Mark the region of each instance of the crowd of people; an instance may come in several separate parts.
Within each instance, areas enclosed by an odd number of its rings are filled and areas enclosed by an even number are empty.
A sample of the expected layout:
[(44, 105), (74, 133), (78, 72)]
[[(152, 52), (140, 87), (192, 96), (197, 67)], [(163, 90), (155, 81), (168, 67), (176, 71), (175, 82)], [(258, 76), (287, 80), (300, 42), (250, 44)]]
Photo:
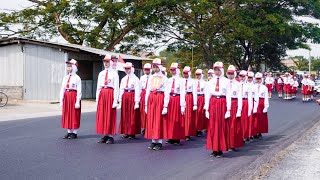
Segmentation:
[[(129, 62), (125, 63), (124, 69), (126, 74), (120, 81), (117, 71), (113, 69), (115, 61), (114, 56), (106, 55), (103, 60), (104, 70), (99, 73), (98, 78), (96, 96), (97, 109), (96, 116), (96, 133), (103, 136), (98, 143), (114, 144), (114, 135), (121, 134), (124, 139), (135, 139), (137, 135), (142, 133), (146, 139), (150, 139), (149, 150), (161, 150), (165, 139), (167, 145), (180, 145), (182, 140), (189, 141), (196, 137), (200, 137), (206, 134), (207, 139), (206, 148), (212, 151), (211, 157), (222, 157), (224, 151), (233, 151), (245, 145), (246, 142), (261, 138), (263, 133), (268, 133), (268, 113), (270, 92), (271, 74), (265, 79), (265, 86), (263, 82), (263, 74), (259, 72), (255, 74), (250, 71), (242, 70), (238, 73), (234, 65), (229, 65), (225, 75), (223, 62), (215, 62), (214, 66), (209, 70), (207, 75), (208, 79), (204, 79), (204, 71), (196, 68), (195, 78), (191, 78), (192, 69), (188, 66), (181, 68), (179, 63), (172, 63), (170, 67), (170, 78), (168, 78), (160, 58), (155, 58), (151, 64), (147, 63), (143, 66), (144, 75), (139, 78), (135, 75), (133, 65)], [(67, 129), (67, 133), (63, 139), (76, 139), (78, 130), (80, 126), (81, 100), (81, 78), (76, 74), (78, 65), (76, 60), (67, 61), (68, 75), (63, 78), (60, 96), (60, 103), (62, 107), (62, 128)], [(120, 124), (116, 132), (117, 108), (120, 112)]]

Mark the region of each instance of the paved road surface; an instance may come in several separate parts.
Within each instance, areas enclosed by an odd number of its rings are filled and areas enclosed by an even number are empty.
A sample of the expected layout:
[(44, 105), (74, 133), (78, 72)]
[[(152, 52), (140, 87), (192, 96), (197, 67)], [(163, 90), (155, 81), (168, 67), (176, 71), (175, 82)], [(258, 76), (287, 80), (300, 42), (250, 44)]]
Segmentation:
[(13, 179), (28, 179), (32, 180), (39, 179), (50, 179), (54, 180), (61, 179), (119, 179), (123, 180), (128, 179), (132, 180), (137, 179), (227, 179), (232, 178), (237, 179), (244, 175), (251, 174), (267, 159), (279, 150), (291, 143), (300, 133), (313, 125), (320, 116), (319, 106), (314, 103), (304, 104), (298, 100), (291, 102), (273, 99), (269, 111), (270, 134), (264, 136), (264, 139), (252, 142), (239, 151), (225, 154), (225, 158), (217, 159), (209, 157), (210, 151), (205, 150), (205, 138), (196, 138), (191, 142), (183, 142), (183, 146), (178, 147), (165, 145), (162, 151), (155, 152), (147, 149), (149, 142), (141, 137), (137, 140), (124, 140), (117, 136), (115, 145), (100, 144), (96, 143), (101, 136), (95, 134), (95, 113), (82, 113), (81, 129), (79, 133), (80, 137), (76, 140), (64, 140), (60, 138), (66, 133), (60, 126), (60, 116), (29, 119), (18, 121), (0, 122), (0, 180)]

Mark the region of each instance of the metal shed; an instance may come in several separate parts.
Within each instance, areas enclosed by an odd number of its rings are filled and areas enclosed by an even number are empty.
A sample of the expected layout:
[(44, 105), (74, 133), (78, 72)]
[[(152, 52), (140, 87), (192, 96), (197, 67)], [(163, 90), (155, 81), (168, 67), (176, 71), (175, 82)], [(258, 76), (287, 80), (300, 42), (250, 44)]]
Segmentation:
[[(113, 55), (117, 57), (120, 55), (125, 61), (132, 62), (136, 68), (135, 72), (137, 76), (140, 76), (142, 72), (142, 63), (151, 59), (130, 55), (112, 52), (78, 45), (54, 43), (15, 37), (16, 38), (0, 39), (0, 90), (5, 91), (9, 96), (9, 98), (17, 99), (30, 100), (58, 101), (62, 78), (66, 73), (66, 67), (65, 62), (71, 59), (76, 59), (79, 64), (79, 75), (82, 79), (83, 98), (95, 98), (95, 94), (98, 74), (103, 68), (102, 59), (104, 55), (109, 54)], [(120, 78), (124, 76), (124, 72), (119, 72)]]

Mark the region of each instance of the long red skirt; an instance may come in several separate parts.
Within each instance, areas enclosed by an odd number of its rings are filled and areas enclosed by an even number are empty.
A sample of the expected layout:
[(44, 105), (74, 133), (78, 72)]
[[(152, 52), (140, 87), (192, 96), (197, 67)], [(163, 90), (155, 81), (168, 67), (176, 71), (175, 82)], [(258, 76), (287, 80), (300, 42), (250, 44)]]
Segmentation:
[(272, 92), (272, 84), (266, 84), (266, 86), (268, 90), (268, 92)]
[[(256, 114), (253, 114), (253, 109), (251, 113), (252, 114), (248, 117), (249, 123), (249, 136), (251, 137), (257, 135), (257, 132), (258, 134), (256, 127), (255, 128), (256, 121), (255, 123), (256, 119), (256, 117), (255, 119)], [(254, 103), (252, 101), (252, 107), (254, 107)]]
[(209, 107), (209, 112), (210, 114), (208, 126), (207, 139), (206, 148), (215, 151), (225, 151), (228, 149), (227, 145), (228, 133), (226, 133), (226, 126), (225, 124), (227, 120), (225, 120), (226, 106), (226, 99), (224, 98), (220, 98), (212, 97), (210, 98)]
[(236, 117), (236, 115), (238, 107), (238, 100), (236, 99), (232, 99), (232, 101), (229, 122), (230, 123), (230, 127), (228, 143), (228, 147), (231, 148), (238, 148), (242, 146), (243, 146), (243, 134), (242, 130), (241, 119)]
[(75, 108), (76, 99), (77, 93), (77, 91), (65, 91), (63, 100), (62, 117), (62, 128), (69, 129), (79, 129), (80, 125), (81, 111), (81, 101), (80, 104), (80, 108), (78, 109)]
[(111, 135), (115, 135), (116, 133), (116, 121), (117, 115), (116, 108), (112, 108), (113, 103), (114, 99), (114, 90), (110, 88), (111, 89), (108, 89), (102, 88), (99, 95), (96, 116), (96, 133), (98, 134)]
[(207, 129), (205, 121), (206, 121), (205, 113), (204, 108), (204, 96), (198, 96), (197, 101), (197, 107), (195, 119), (196, 125), (196, 130), (199, 131), (206, 129)]
[(140, 114), (141, 124), (141, 128), (145, 129), (146, 125), (147, 114), (145, 112), (145, 99), (146, 91), (144, 90), (143, 89), (140, 95), (141, 99), (140, 97)]
[(165, 139), (174, 139), (176, 140), (185, 139), (185, 126), (184, 122), (183, 117), (181, 114), (180, 97), (181, 96), (174, 96), (170, 95), (170, 98), (168, 106), (168, 111), (167, 115), (164, 116), (164, 130), (163, 128)]
[(153, 93), (151, 92), (148, 98), (147, 107), (147, 118), (146, 125), (145, 138), (150, 139), (163, 139), (164, 137), (163, 128), (164, 130), (164, 121), (163, 117), (162, 112), (164, 105), (164, 94), (162, 93)]
[(248, 110), (249, 106), (248, 108), (249, 103), (248, 105), (248, 99), (243, 99), (242, 104), (241, 121), (243, 135), (243, 139), (245, 139), (249, 138), (249, 125)]
[(308, 85), (302, 85), (302, 93), (301, 91), (302, 95), (308, 95)]
[(279, 91), (283, 91), (283, 84), (277, 84), (277, 89), (278, 93)]
[(135, 102), (134, 99), (135, 92), (124, 92), (122, 99), (121, 113), (119, 129), (119, 134), (133, 135), (142, 133), (141, 132), (141, 128), (140, 113), (139, 109), (135, 110), (134, 109)]
[(293, 87), (292, 90), (292, 94), (297, 94), (297, 87)]
[(185, 136), (196, 136), (196, 126), (195, 115), (195, 111), (193, 111), (193, 95), (191, 94), (186, 94), (186, 108), (184, 117), (185, 125)]
[(291, 93), (291, 88), (290, 84), (284, 84), (284, 92), (287, 93)]
[(264, 105), (264, 100), (263, 98), (259, 98), (258, 106), (257, 111), (255, 118), (256, 118), (255, 123), (255, 128), (257, 129), (257, 133), (268, 133), (268, 115), (267, 113), (263, 113)]

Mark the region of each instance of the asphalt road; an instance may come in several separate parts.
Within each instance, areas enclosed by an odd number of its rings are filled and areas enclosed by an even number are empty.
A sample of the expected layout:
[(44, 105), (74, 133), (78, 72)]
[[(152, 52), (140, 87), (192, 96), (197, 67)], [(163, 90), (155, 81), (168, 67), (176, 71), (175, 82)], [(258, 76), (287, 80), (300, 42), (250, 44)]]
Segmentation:
[(66, 133), (60, 126), (60, 116), (29, 119), (17, 121), (0, 122), (0, 180), (28, 179), (32, 180), (41, 179), (104, 179), (128, 179), (132, 180), (138, 179), (238, 179), (243, 176), (247, 176), (255, 172), (259, 166), (280, 150), (288, 145), (314, 124), (320, 116), (319, 106), (314, 103), (304, 104), (297, 100), (290, 102), (278, 99), (272, 99), (269, 111), (269, 135), (264, 135), (263, 140), (253, 141), (237, 152), (226, 153), (224, 158), (209, 158), (210, 151), (205, 150), (205, 138), (196, 138), (191, 142), (183, 142), (183, 146), (175, 146), (165, 145), (162, 151), (151, 151), (146, 148), (150, 142), (141, 136), (136, 140), (125, 140), (117, 136), (115, 145), (97, 144), (100, 136), (95, 134), (95, 113), (83, 113), (78, 140), (64, 140), (60, 138)]

